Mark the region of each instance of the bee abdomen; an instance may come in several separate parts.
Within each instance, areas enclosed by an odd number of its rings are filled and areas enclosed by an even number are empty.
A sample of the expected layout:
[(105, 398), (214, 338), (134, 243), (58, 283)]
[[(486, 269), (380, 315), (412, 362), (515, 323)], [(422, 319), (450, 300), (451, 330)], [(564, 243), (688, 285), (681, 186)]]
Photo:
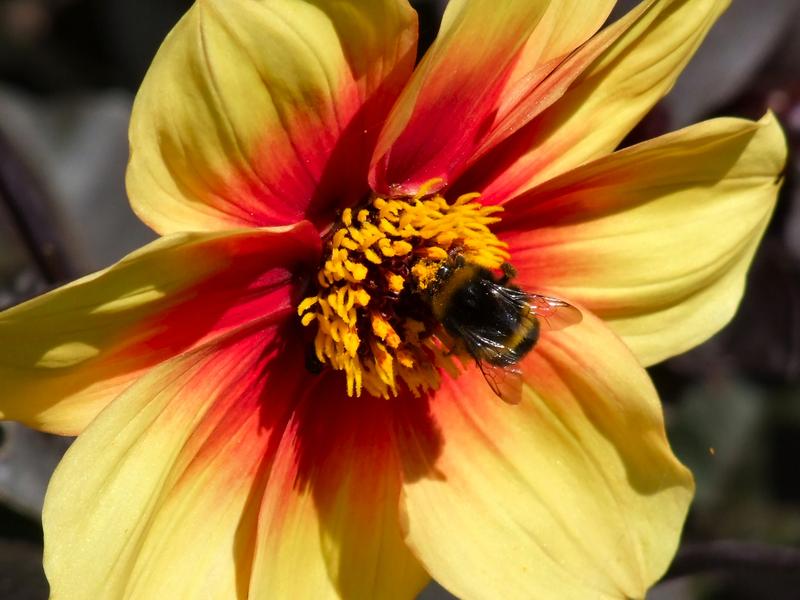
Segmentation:
[(517, 327), (507, 338), (503, 343), (506, 352), (484, 358), (488, 362), (500, 366), (506, 366), (518, 363), (521, 360), (533, 349), (539, 338), (540, 328), (538, 320), (534, 317), (525, 316), (519, 322)]

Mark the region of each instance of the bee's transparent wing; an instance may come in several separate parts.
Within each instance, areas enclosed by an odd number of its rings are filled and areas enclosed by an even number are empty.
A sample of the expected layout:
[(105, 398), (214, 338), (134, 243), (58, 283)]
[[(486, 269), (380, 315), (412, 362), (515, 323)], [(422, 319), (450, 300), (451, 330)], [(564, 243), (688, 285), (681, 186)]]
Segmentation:
[(516, 365), (508, 366), (499, 366), (475, 359), (487, 383), (496, 395), (509, 404), (519, 404), (522, 399), (523, 380), (521, 371)]
[(469, 348), (479, 349), (483, 359), (473, 356), (486, 381), (495, 394), (503, 400), (511, 404), (516, 404), (520, 402), (522, 397), (522, 372), (514, 362), (517, 358), (509, 348), (483, 335), (479, 332), (466, 328), (459, 331), (460, 335)]
[(545, 329), (554, 330), (559, 330), (578, 323), (582, 322), (582, 314), (577, 308), (564, 301), (557, 298), (535, 294), (527, 294), (527, 300), (532, 312), (540, 322), (541, 326)]
[(582, 316), (580, 310), (563, 300), (553, 297), (531, 293), (512, 287), (507, 287), (491, 283), (494, 296), (508, 306), (508, 310), (518, 310), (526, 308), (530, 311), (530, 315), (536, 317), (543, 329), (554, 330), (559, 330), (581, 322)]

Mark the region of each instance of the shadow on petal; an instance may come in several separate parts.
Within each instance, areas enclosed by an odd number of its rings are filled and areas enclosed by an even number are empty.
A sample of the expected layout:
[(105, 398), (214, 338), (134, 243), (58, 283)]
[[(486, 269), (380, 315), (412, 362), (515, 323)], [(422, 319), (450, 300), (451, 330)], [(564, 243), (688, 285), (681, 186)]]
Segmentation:
[[(416, 427), (427, 431), (429, 462), (433, 463), (443, 441), (428, 415), (426, 398), (415, 399), (406, 394), (388, 401), (368, 396), (348, 398), (343, 374), (329, 370), (315, 376), (305, 370), (306, 343), (297, 323), (288, 323), (274, 339), (274, 357), (264, 368), (261, 414), (261, 427), (271, 435), (236, 535), (250, 551), (239, 557), (239, 590), (260, 597), (333, 593), (346, 597), (386, 597), (402, 589), (416, 594), (429, 579), (403, 542), (398, 506), (402, 475), (392, 430), (399, 410), (412, 414)], [(304, 580), (297, 580), (296, 574), (303, 572)], [(244, 564), (252, 560), (252, 570)], [(417, 476), (427, 476), (423, 470)]]

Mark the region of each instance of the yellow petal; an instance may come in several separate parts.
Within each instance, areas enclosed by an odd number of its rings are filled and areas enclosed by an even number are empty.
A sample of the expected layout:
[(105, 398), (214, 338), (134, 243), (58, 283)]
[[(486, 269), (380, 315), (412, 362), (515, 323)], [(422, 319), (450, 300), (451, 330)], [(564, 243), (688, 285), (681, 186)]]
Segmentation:
[(416, 15), (405, 0), (371, 0), (367, 2), (337, 2), (330, 0), (199, 0), (174, 28), (155, 57), (135, 101), (130, 129), (131, 159), (126, 182), (134, 211), (148, 224), (162, 234), (183, 230), (207, 230), (246, 225), (267, 226), (289, 224), (308, 218), (321, 221), (341, 203), (356, 201), (367, 191), (366, 174), (371, 152), (383, 120), (414, 66), (416, 42)]
[(392, 419), (389, 402), (371, 397), (351, 398), (346, 396), (343, 378), (336, 375), (309, 383), (303, 402), (299, 404), (278, 444), (277, 454), (261, 505), (250, 598), (328, 598), (402, 600), (415, 598), (430, 578), (403, 542), (398, 507), (400, 488), (400, 469), (391, 435)]
[(747, 269), (774, 207), (786, 156), (786, 146), (781, 129), (771, 113), (757, 123), (738, 119), (714, 119), (617, 152), (572, 171), (508, 203), (503, 225), (514, 229), (500, 235), (507, 242), (523, 286), (531, 290), (545, 290), (578, 301), (599, 315), (621, 336), (646, 366), (694, 347), (718, 331), (732, 318), (743, 292)]
[(556, 333), (547, 333), (524, 364), (526, 387), (521, 404), (511, 406), (496, 398), (476, 368), (454, 380), (447, 380), (426, 407), (430, 425), (421, 428), (418, 421), (401, 422), (399, 441), (406, 468), (403, 505), (407, 518), (407, 542), (433, 577), (459, 598), (476, 599), (558, 598), (566, 600), (643, 598), (648, 587), (661, 576), (674, 554), (693, 489), (692, 477), (672, 454), (665, 437), (662, 416), (655, 390), (634, 356), (597, 318), (585, 311), (583, 323)]
[(391, 114), (378, 142), (371, 177), (372, 188), (383, 193), (414, 193), (431, 178), (440, 178), (444, 184), (452, 180), (477, 157), (477, 149), (488, 138), (508, 136), (539, 103), (532, 91), (561, 61), (600, 27), (615, 3), (611, 0), (599, 0), (589, 3), (578, 0), (506, 1), (500, 11), (491, 0), (452, 0), (447, 6), (437, 38), (418, 67)]
[(214, 233), (176, 234), (153, 242), (107, 269), (84, 278), (0, 314), (0, 416), (44, 430), (64, 434), (76, 434), (120, 392), (150, 367), (254, 319), (282, 318), (291, 313), (291, 268), (297, 263), (315, 260), (319, 239), (315, 229), (306, 223), (290, 228), (243, 230)]
[(492, 0), (455, 0), (448, 3), (437, 38), (417, 68), (390, 115), (376, 147), (370, 179), (373, 189), (381, 193), (399, 192), (414, 193), (428, 180), (439, 177), (446, 183), (451, 172), (469, 156), (486, 118), (497, 105), (499, 95), (514, 64), (526, 41), (546, 14), (550, 0), (508, 0), (500, 11)]
[[(551, 53), (535, 56), (536, 49), (530, 47), (534, 38), (529, 41), (502, 95), (493, 126), (477, 153), (481, 155), (498, 144), (513, 140), (514, 151), (523, 145), (523, 154), (531, 144), (525, 140), (516, 141), (514, 134), (558, 100), (575, 80), (624, 33), (634, 24), (655, 0), (645, 0), (632, 11), (575, 49), (578, 44), (563, 45), (556, 38), (551, 41), (555, 48), (575, 50), (568, 55)], [(566, 37), (573, 42), (582, 42), (594, 32), (609, 13), (611, 6), (607, 3), (593, 3), (594, 19), (587, 19), (586, 2), (553, 3), (549, 12), (557, 14), (560, 21), (574, 31)], [(491, 168), (487, 174), (485, 164), (476, 169), (472, 176), (492, 177)], [(553, 38), (561, 33), (560, 28), (556, 28)], [(486, 163), (492, 163), (495, 158), (490, 156)], [(525, 66), (531, 64), (536, 67), (532, 70)], [(501, 164), (494, 167), (502, 169), (505, 165)], [(482, 189), (480, 185), (468, 189)], [(583, 18), (577, 18), (576, 10)], [(531, 58), (525, 54), (534, 54)]]
[[(548, 64), (555, 59), (562, 59), (582, 44), (600, 28), (615, 4), (615, 0), (598, 0), (590, 3), (580, 0), (550, 0), (543, 21), (528, 39), (508, 80), (507, 90), (517, 86), (523, 78), (531, 79), (537, 68)], [(509, 99), (503, 94), (502, 103)]]
[[(715, 21), (728, 5), (730, 0), (649, 0), (625, 17), (615, 40), (572, 84), (562, 97), (518, 133), (509, 147), (497, 150), (493, 160), (486, 160), (502, 167), (502, 173), (494, 172), (482, 190), (487, 198), (506, 199), (583, 163), (611, 152), (655, 103), (667, 93)], [(590, 42), (581, 52), (592, 53), (594, 43)]]
[(45, 567), (54, 599), (93, 598), (135, 599), (186, 598), (412, 598), (429, 579), (401, 541), (398, 516), (399, 470), (390, 435), (387, 404), (371, 399), (351, 402), (338, 375), (310, 378), (304, 366), (302, 346), (284, 325), (241, 329), (158, 366), (136, 382), (95, 419), (68, 452), (51, 481), (44, 509)]
[(222, 342), (209, 344), (160, 365), (131, 386), (91, 423), (69, 450), (51, 480), (44, 507), (45, 567), (53, 599), (134, 599), (245, 598), (252, 561), (258, 500), (272, 459), (272, 436), (281, 434), (293, 397), (289, 392), (306, 375), (296, 356), (281, 358), (279, 330), (273, 325), (250, 335), (230, 335)]
[[(579, 70), (574, 64), (576, 55), (599, 55), (600, 49), (592, 51), (583, 45), (600, 27), (607, 18), (616, 1), (602, 0), (588, 3), (583, 0), (561, 0), (550, 3), (542, 20), (525, 44), (507, 81), (499, 96), (493, 125), (482, 145), (481, 152), (488, 146), (507, 137), (547, 107), (548, 103), (542, 99), (541, 88), (550, 86), (542, 82), (548, 81), (561, 71), (569, 70), (573, 80), (590, 61), (582, 62)], [(604, 39), (594, 39), (586, 45), (604, 46), (608, 43)], [(607, 34), (595, 37), (605, 38)]]

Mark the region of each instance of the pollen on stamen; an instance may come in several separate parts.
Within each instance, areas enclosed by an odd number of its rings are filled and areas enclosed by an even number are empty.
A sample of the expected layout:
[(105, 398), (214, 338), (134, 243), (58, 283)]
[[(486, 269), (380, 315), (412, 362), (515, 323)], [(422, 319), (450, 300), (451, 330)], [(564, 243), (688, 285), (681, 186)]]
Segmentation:
[(359, 396), (365, 391), (373, 396), (387, 398), (398, 395), (401, 382), (416, 395), (439, 386), (439, 369), (454, 369), (447, 347), (441, 341), (442, 331), (423, 298), (425, 289), (433, 283), (442, 264), (455, 250), (471, 262), (489, 269), (498, 269), (509, 257), (506, 247), (488, 227), (499, 220), (500, 207), (483, 205), (478, 202), (479, 194), (465, 194), (450, 203), (439, 194), (427, 195), (432, 180), (412, 198), (374, 198), (358, 209), (345, 209), (328, 237), (314, 293), (301, 301), (297, 310), (303, 326), (316, 325), (314, 352), (321, 363), (344, 372), (348, 395)]

